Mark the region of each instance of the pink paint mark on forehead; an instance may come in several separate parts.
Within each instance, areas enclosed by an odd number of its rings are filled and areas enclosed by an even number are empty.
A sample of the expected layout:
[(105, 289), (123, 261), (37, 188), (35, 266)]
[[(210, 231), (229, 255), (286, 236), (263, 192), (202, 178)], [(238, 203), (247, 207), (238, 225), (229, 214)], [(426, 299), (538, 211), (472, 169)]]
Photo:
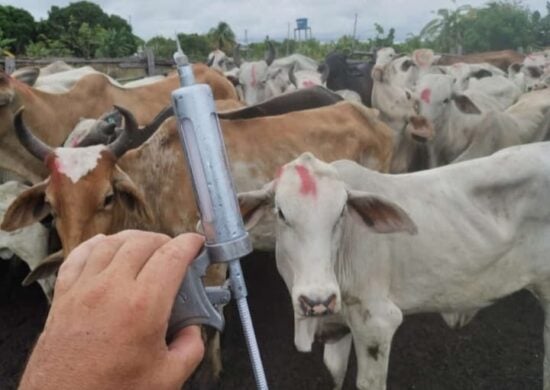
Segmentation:
[(295, 168), (300, 178), (301, 182), (300, 192), (302, 195), (306, 195), (310, 194), (316, 196), (317, 192), (317, 188), (315, 180), (308, 169), (302, 165), (296, 165)]
[(429, 104), (431, 99), (431, 91), (428, 87), (421, 92), (421, 100)]
[(302, 86), (305, 88), (310, 88), (316, 86), (316, 85), (313, 81), (309, 80), (305, 80), (302, 82)]

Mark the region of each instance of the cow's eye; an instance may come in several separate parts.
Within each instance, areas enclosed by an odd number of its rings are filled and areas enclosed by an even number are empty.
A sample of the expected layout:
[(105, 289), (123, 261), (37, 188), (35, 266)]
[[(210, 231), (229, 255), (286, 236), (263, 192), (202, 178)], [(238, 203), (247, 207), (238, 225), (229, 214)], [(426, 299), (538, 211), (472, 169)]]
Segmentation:
[(280, 208), (278, 208), (277, 215), (278, 213), (278, 218), (286, 224), (288, 224), (288, 222), (284, 214)]
[(443, 103), (447, 104), (447, 102), (448, 104), (450, 100), (451, 99), (447, 98), (443, 100)]
[(103, 207), (106, 209), (113, 205), (114, 199), (114, 194), (111, 193), (105, 197)]

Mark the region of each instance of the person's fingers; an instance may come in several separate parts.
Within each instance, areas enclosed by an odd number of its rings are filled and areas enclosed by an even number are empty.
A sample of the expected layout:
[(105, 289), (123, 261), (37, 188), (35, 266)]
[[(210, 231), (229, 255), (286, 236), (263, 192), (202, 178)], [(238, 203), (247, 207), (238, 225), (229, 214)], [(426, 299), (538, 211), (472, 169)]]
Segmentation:
[(188, 379), (200, 363), (204, 355), (204, 343), (201, 334), (200, 326), (189, 326), (179, 331), (168, 347), (169, 351), (168, 354), (170, 362), (166, 368), (170, 371), (167, 375), (178, 378), (181, 383)]
[(55, 286), (55, 290), (54, 299), (68, 291), (78, 278), (82, 271), (90, 254), (96, 245), (101, 245), (102, 241), (106, 238), (104, 234), (99, 234), (82, 243), (73, 250), (71, 252), (61, 265), (59, 270)]
[(204, 237), (200, 235), (192, 233), (185, 233), (174, 238), (159, 248), (154, 253), (143, 267), (137, 277), (138, 285), (154, 297), (162, 316), (168, 317), (170, 312), (177, 292), (190, 262), (196, 257), (204, 242)]
[(109, 271), (115, 272), (119, 274), (129, 275), (135, 279), (145, 264), (155, 251), (163, 245), (170, 241), (170, 237), (163, 234), (140, 231), (131, 231), (124, 243), (116, 253), (112, 261), (108, 266)]
[(119, 235), (113, 235), (104, 238), (100, 243), (93, 248), (86, 261), (80, 275), (79, 279), (85, 279), (98, 274), (104, 270), (111, 262), (117, 252), (125, 242), (128, 239)]

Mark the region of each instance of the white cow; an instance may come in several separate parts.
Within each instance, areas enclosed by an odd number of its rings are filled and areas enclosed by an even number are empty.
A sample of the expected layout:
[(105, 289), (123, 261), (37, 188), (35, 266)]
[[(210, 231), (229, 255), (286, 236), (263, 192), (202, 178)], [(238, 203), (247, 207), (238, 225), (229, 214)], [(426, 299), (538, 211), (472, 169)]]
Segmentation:
[(40, 76), (45, 76), (57, 73), (62, 72), (73, 69), (74, 67), (68, 64), (61, 60), (57, 60), (41, 68), (40, 69)]
[(273, 60), (272, 66), (276, 68), (283, 68), (287, 70), (287, 73), (291, 69), (298, 71), (304, 70), (317, 71), (318, 66), (318, 62), (313, 59), (301, 54), (296, 53), (291, 55)]
[(453, 77), (459, 90), (465, 90), (468, 84), (468, 80), (472, 78), (480, 78), (500, 75), (501, 76), (506, 76), (506, 73), (497, 67), (488, 63), (471, 64), (463, 63), (458, 63), (445, 67), (441, 67), (445, 72), (445, 73)]
[(466, 91), (477, 91), (493, 97), (498, 102), (499, 102), (502, 109), (506, 109), (512, 105), (517, 101), (524, 91), (513, 81), (508, 78), (508, 77), (500, 75), (496, 75), (488, 77), (478, 78), (473, 77), (467, 80), (467, 84)]
[(452, 161), (453, 163), (490, 155), (496, 151), (510, 146), (548, 140), (550, 139), (550, 91), (546, 89), (530, 92), (521, 96), (517, 103), (510, 107), (505, 112), (491, 111), (485, 113), (479, 126), (470, 136), (467, 147)]
[(325, 345), (324, 359), (339, 389), (342, 385), (352, 341), (355, 347), (358, 368), (356, 384), (359, 389), (385, 390), (392, 338), (406, 313), (475, 311), (490, 305), (496, 300), (526, 287), (538, 297), (547, 315), (544, 330), (545, 349), (544, 370), (544, 390), (550, 390), (550, 239), (550, 209), (547, 202), (550, 189), (550, 143), (538, 143), (510, 148), (485, 158), (407, 175), (390, 175), (373, 172), (347, 160), (326, 164), (307, 154), (286, 165), (279, 178), (256, 191), (239, 195), (239, 201), (248, 209), (247, 226), (251, 227), (270, 209), (278, 216), (276, 231), (276, 263), (291, 295), (296, 324), (295, 343), (299, 350), (310, 350), (315, 332), (323, 334), (327, 319), (332, 330), (337, 324), (349, 327), (351, 334), (340, 331), (332, 332), (335, 338)]
[(482, 113), (490, 111), (502, 111), (500, 103), (490, 96), (478, 91), (457, 91), (453, 77), (446, 75), (426, 74), (419, 80), (416, 90), (416, 109), (419, 115), (410, 118), (407, 131), (416, 136), (425, 139), (434, 139), (431, 143), (431, 166), (438, 166), (450, 163), (468, 147), (472, 133), (479, 129), (483, 117)]
[[(417, 82), (419, 75), (440, 71), (436, 68), (430, 68), (429, 54), (433, 60), (433, 52), (417, 52), (412, 57), (404, 56), (393, 59), (389, 62), (382, 61), (374, 66), (372, 73), (373, 84), (372, 97), (372, 106), (380, 111), (380, 118), (394, 130), (395, 142), (392, 164), (390, 171), (394, 173), (399, 173), (419, 170), (428, 168), (428, 153), (425, 145), (417, 142), (411, 138), (411, 134), (405, 131), (410, 118), (415, 116), (415, 101), (412, 90)], [(420, 57), (424, 61), (417, 61)]]
[[(217, 49), (208, 54), (207, 60), (207, 64), (212, 68), (218, 70), (223, 73), (237, 69), (237, 65), (234, 58), (227, 56), (221, 49)], [(238, 53), (239, 47), (238, 44), (235, 49), (235, 53)], [(236, 61), (239, 61), (238, 57)]]
[(317, 70), (317, 62), (312, 59), (300, 54), (295, 54), (274, 60), (275, 52), (273, 46), (269, 45), (270, 50), (266, 55), (266, 60), (242, 63), (238, 75), (239, 86), (242, 88), (242, 94), (247, 105), (253, 105), (294, 90), (309, 87), (316, 85), (322, 85), (321, 77)]
[[(0, 230), (0, 259), (8, 260), (15, 255), (27, 264), (32, 272), (47, 257), (48, 230), (38, 222), (28, 227), (11, 232)], [(11, 203), (24, 191), (30, 188), (18, 182), (12, 181), (0, 185), (0, 220), (2, 220), (5, 212)], [(48, 300), (51, 301), (53, 294), (53, 289), (55, 281), (55, 276), (49, 276), (38, 281)], [(26, 283), (32, 280), (26, 279)]]
[(66, 71), (61, 71), (50, 75), (42, 76), (38, 68), (27, 68), (18, 74), (13, 75), (15, 78), (37, 89), (45, 92), (58, 94), (65, 93), (71, 89), (80, 79), (91, 74), (102, 74), (114, 85), (123, 88), (133, 88), (154, 83), (166, 78), (162, 75), (159, 75), (147, 77), (129, 82), (123, 85), (113, 78), (103, 73), (96, 70), (90, 66), (84, 66), (79, 68), (73, 68)]
[(451, 80), (447, 76), (431, 77), (425, 76), (419, 86), (418, 116), (410, 118), (408, 131), (419, 136), (433, 137), (429, 144), (431, 157), (431, 166), (438, 166), (488, 155), (508, 146), (544, 140), (548, 139), (550, 116), (550, 90), (535, 91), (522, 95), (518, 102), (504, 111), (489, 96), (477, 91), (454, 92)]

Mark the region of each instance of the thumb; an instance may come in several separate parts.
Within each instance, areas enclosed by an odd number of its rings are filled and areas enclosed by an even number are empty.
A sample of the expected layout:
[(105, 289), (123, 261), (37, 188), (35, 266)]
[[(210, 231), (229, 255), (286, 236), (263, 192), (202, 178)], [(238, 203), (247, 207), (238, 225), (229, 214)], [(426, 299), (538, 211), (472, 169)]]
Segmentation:
[(205, 349), (201, 334), (201, 330), (199, 326), (188, 326), (178, 332), (168, 347), (171, 364), (169, 366), (169, 376), (180, 379), (182, 383), (188, 379), (197, 367), (203, 358)]

